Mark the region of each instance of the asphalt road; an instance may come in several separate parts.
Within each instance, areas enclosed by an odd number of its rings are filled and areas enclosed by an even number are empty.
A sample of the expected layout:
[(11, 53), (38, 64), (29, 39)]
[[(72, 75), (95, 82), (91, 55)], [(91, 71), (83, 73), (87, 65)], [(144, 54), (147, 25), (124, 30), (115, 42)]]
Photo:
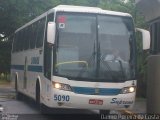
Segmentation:
[[(93, 120), (97, 119), (104, 120), (108, 119), (104, 116), (98, 115), (98, 111), (82, 110), (57, 110), (53, 109), (48, 111), (51, 111), (51, 114), (47, 115), (44, 115), (40, 113), (36, 105), (35, 106), (35, 102), (25, 99), (25, 101), (19, 101), (15, 99), (15, 90), (10, 86), (1, 86), (0, 84), (0, 120)], [(146, 108), (145, 104), (146, 104), (145, 100), (141, 99), (137, 99), (134, 107), (132, 111), (134, 113), (146, 113)], [(111, 114), (120, 115), (121, 115), (121, 113), (117, 111), (111, 111)], [(117, 116), (112, 116), (112, 117), (116, 119)], [(123, 120), (125, 120), (124, 118)]]
[(61, 111), (63, 110), (57, 110), (53, 109), (51, 113), (55, 113), (56, 110), (56, 114), (52, 114), (46, 115), (41, 114), (35, 104), (35, 102), (26, 100), (24, 101), (19, 101), (15, 99), (15, 92), (13, 88), (9, 87), (0, 87), (0, 120), (2, 119), (3, 120), (86, 120), (84, 119), (88, 120), (101, 119), (101, 116), (97, 116), (98, 112), (99, 111), (81, 110), (67, 110)]

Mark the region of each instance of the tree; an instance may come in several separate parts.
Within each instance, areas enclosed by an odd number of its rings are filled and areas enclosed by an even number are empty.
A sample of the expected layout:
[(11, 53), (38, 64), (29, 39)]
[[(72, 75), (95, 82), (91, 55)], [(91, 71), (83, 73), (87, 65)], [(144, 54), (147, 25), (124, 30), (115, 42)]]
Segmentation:
[(144, 17), (137, 11), (136, 6), (134, 0), (127, 0), (129, 1), (123, 0), (100, 0), (100, 4), (98, 6), (102, 8), (107, 10), (111, 10), (116, 11), (123, 12), (127, 13), (126, 12), (132, 15), (135, 22), (136, 27), (147, 28), (146, 24), (144, 20)]
[[(6, 38), (12, 35), (16, 29), (24, 24), (42, 13), (55, 5), (56, 5), (56, 1), (58, 3), (56, 0), (52, 1), (54, 0), (0, 0), (0, 16), (4, 16), (2, 17), (0, 17), (0, 72), (7, 73), (10, 71), (10, 56), (12, 39), (8, 39)], [(4, 35), (1, 35), (2, 34)]]

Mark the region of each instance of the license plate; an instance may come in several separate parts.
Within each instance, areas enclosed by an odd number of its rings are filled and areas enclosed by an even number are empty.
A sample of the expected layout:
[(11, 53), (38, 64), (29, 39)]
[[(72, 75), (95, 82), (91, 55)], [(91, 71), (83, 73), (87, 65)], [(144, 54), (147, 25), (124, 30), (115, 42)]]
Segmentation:
[(103, 100), (95, 99), (90, 99), (89, 102), (89, 104), (102, 105), (103, 105)]

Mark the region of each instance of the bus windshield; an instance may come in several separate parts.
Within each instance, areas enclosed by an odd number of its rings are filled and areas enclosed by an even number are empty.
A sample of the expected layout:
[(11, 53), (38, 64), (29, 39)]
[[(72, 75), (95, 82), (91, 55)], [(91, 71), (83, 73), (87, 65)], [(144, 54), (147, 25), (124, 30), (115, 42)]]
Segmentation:
[(69, 79), (84, 81), (103, 82), (123, 82), (130, 79), (134, 79), (135, 75), (135, 51), (135, 47), (134, 28), (132, 19), (128, 17), (114, 16), (98, 14), (93, 14), (71, 13), (57, 13), (56, 24), (57, 22), (57, 35), (56, 50), (55, 54), (56, 58), (54, 61), (54, 75), (65, 77)]

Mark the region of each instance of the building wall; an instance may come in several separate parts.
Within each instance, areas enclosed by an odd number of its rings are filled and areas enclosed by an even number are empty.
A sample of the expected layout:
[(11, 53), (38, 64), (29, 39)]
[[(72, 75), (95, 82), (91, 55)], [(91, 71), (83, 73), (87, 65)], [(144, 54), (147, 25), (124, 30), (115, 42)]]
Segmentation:
[(147, 113), (155, 113), (160, 114), (160, 77), (160, 0), (136, 0), (136, 3), (137, 7), (142, 13), (145, 17), (146, 21), (150, 23), (151, 42), (151, 55), (147, 58), (148, 62), (147, 83)]
[(160, 114), (160, 65), (159, 60), (160, 62), (160, 56), (158, 55), (151, 55), (148, 59), (148, 70), (147, 74), (148, 72), (147, 88), (147, 113), (153, 113)]

